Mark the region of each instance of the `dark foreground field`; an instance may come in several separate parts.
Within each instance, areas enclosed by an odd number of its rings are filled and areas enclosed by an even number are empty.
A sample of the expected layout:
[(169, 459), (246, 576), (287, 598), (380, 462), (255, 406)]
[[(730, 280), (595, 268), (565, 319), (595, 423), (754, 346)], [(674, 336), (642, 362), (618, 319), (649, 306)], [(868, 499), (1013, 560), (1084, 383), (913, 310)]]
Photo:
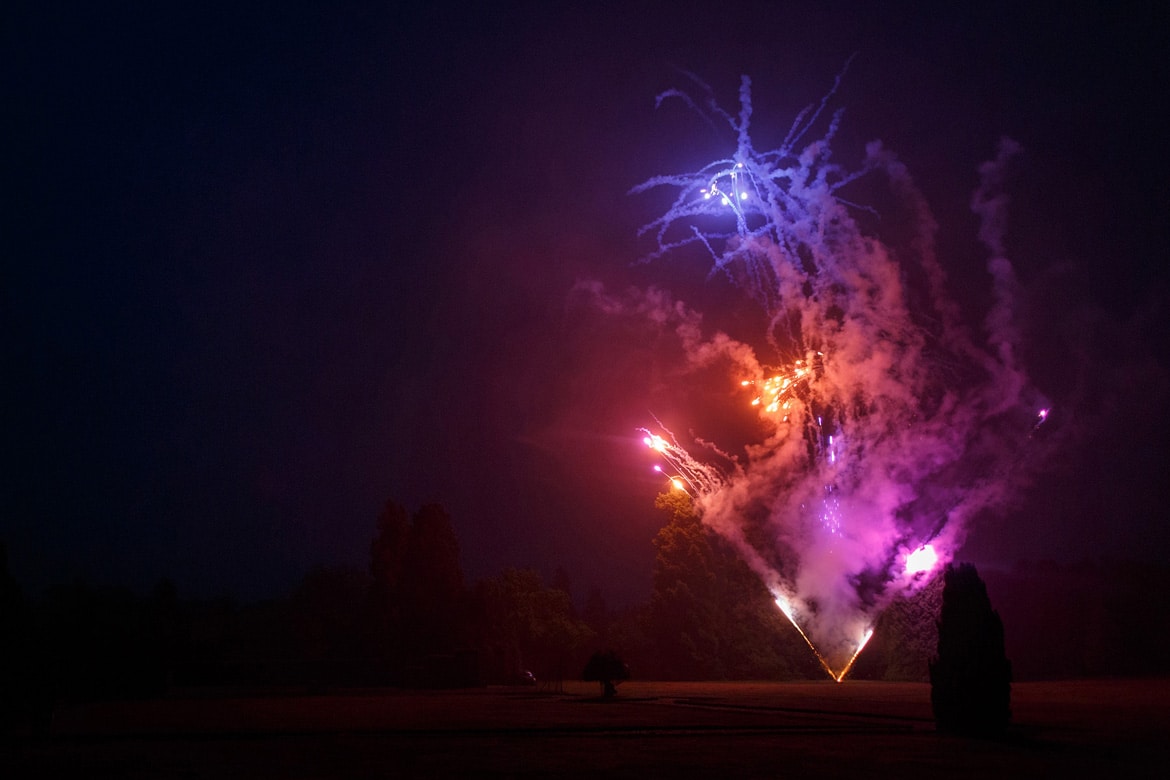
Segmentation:
[(58, 708), (49, 734), (17, 735), (0, 744), (0, 777), (169, 778), (270, 778), (487, 776), (554, 777), (932, 777), (1166, 777), (1170, 763), (1170, 680), (1015, 684), (1013, 688), (1013, 727), (1007, 738), (996, 741), (947, 737), (936, 734), (931, 717), (928, 685), (872, 682), (818, 683), (627, 683), (616, 701), (598, 701), (594, 686), (567, 683), (563, 694), (505, 687), (448, 692), (367, 691), (315, 696), (224, 697), (81, 705)]

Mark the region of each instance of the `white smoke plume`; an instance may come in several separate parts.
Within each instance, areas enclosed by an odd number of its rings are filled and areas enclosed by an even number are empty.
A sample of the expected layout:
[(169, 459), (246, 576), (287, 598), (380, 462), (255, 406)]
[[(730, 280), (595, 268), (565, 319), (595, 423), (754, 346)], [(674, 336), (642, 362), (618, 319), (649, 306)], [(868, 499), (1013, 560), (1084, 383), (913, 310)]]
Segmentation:
[[(980, 215), (994, 299), (982, 334), (971, 334), (963, 324), (935, 249), (936, 222), (905, 166), (878, 142), (869, 144), (861, 168), (851, 172), (831, 161), (830, 147), (842, 114), (825, 115), (837, 84), (820, 103), (800, 113), (780, 148), (757, 152), (750, 137), (751, 83), (743, 77), (737, 116), (720, 109), (706, 87), (699, 101), (677, 90), (662, 94), (658, 102), (678, 97), (713, 124), (729, 128), (733, 154), (692, 173), (655, 177), (633, 189), (634, 194), (665, 186), (678, 191), (670, 210), (642, 229), (656, 238), (649, 260), (663, 259), (694, 243), (707, 249), (714, 265), (764, 309), (768, 325), (756, 338), (739, 340), (722, 333), (705, 333), (702, 318), (659, 290), (617, 302), (596, 290), (598, 302), (673, 327), (694, 369), (725, 362), (732, 367), (728, 381), (745, 384), (745, 405), (755, 396), (762, 437), (693, 492), (704, 521), (736, 545), (820, 655), (831, 675), (838, 676), (863, 644), (882, 609), (895, 595), (923, 586), (931, 575), (906, 564), (909, 555), (929, 545), (941, 566), (953, 556), (973, 515), (1004, 504), (1020, 481), (1019, 453), (1043, 415), (1019, 363), (1019, 334), (1013, 319), (1015, 278), (1003, 244), (1006, 204), (1002, 188), (1007, 162), (1020, 148), (1005, 138), (995, 160), (984, 165), (972, 208)], [(887, 200), (862, 207), (844, 199), (849, 186), (862, 177), (880, 179)], [(879, 228), (886, 213), (896, 212), (911, 223), (899, 245), (887, 244)], [(818, 138), (806, 140), (819, 124), (825, 128)]]

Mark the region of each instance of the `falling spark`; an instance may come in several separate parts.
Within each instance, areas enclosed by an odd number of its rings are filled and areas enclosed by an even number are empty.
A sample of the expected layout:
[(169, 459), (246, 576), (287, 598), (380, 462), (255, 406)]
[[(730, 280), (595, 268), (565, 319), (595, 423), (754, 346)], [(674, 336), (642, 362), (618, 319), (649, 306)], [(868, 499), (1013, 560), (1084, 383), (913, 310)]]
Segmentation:
[(1029, 438), (1036, 433), (1040, 426), (1046, 422), (1050, 413), (1050, 408), (1042, 408), (1037, 414), (1036, 420), (1029, 434)]
[[(671, 477), (673, 485), (694, 495), (708, 494), (718, 489), (723, 483), (723, 478), (717, 469), (694, 459), (678, 442), (670, 431), (663, 429), (669, 439), (643, 428), (638, 430), (645, 434), (643, 442), (646, 446), (655, 451), (677, 472), (677, 476)], [(656, 467), (657, 471), (662, 471), (661, 467)]]
[(775, 602), (781, 611), (804, 640), (826, 673), (832, 678), (837, 679), (836, 674), (832, 668), (813, 643), (809, 638), (795, 618), (792, 607), (786, 598), (782, 596), (775, 596)]
[(857, 658), (873, 635), (873, 629), (869, 628), (863, 634), (858, 644), (856, 649), (846, 664), (834, 678), (836, 682), (841, 683), (851, 670)]

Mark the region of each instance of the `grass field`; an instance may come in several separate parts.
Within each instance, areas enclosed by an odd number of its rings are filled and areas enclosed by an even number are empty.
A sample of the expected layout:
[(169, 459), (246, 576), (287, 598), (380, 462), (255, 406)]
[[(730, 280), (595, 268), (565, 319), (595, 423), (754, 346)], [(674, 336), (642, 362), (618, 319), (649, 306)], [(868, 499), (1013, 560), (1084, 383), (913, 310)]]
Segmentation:
[(170, 778), (479, 777), (777, 777), (799, 775), (823, 777), (1165, 777), (1170, 757), (1170, 680), (1019, 683), (1013, 686), (1013, 727), (1001, 740), (963, 739), (936, 734), (931, 716), (928, 685), (856, 681), (781, 683), (625, 683), (616, 701), (600, 701), (594, 684), (566, 683), (561, 693), (503, 687), (440, 692), (350, 691), (316, 695), (226, 696), (87, 704), (57, 708), (49, 734), (17, 736), (0, 745), (0, 777)]

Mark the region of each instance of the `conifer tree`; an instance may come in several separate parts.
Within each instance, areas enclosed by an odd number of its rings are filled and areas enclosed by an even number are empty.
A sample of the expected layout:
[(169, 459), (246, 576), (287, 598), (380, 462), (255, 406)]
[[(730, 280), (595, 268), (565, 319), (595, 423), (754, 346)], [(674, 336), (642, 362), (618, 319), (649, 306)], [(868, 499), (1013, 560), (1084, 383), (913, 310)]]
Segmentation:
[(938, 655), (930, 664), (931, 698), (937, 729), (950, 733), (991, 736), (1004, 733), (1010, 720), (1010, 698), (1011, 666), (1005, 654), (1003, 625), (998, 613), (993, 610), (984, 583), (972, 564), (960, 564), (957, 568), (949, 565), (945, 572), (939, 628)]

